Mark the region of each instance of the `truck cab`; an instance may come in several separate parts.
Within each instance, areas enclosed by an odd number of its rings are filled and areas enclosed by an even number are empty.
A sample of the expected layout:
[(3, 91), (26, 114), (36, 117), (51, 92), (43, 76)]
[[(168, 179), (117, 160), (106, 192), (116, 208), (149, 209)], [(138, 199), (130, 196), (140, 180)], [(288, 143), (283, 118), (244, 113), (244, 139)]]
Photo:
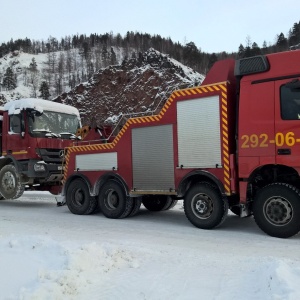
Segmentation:
[(300, 132), (299, 128), (300, 112), (300, 81), (299, 68), (297, 62), (300, 57), (300, 51), (290, 51), (241, 60), (238, 65), (238, 75), (241, 76), (240, 85), (239, 110), (238, 141), (239, 139), (238, 158), (241, 202), (244, 203), (255, 196), (256, 192), (265, 185), (281, 182), (300, 188), (300, 179), (299, 175), (300, 167), (299, 161), (300, 153)]
[(20, 197), (26, 188), (38, 190), (47, 190), (54, 194), (59, 193), (63, 174), (63, 166), (64, 148), (70, 145), (74, 140), (78, 139), (76, 132), (81, 126), (79, 113), (77, 109), (63, 104), (41, 99), (28, 98), (9, 102), (4, 105), (0, 110), (0, 127), (1, 131), (0, 146), (1, 157), (0, 160), (0, 193), (2, 198), (9, 199), (14, 199)]

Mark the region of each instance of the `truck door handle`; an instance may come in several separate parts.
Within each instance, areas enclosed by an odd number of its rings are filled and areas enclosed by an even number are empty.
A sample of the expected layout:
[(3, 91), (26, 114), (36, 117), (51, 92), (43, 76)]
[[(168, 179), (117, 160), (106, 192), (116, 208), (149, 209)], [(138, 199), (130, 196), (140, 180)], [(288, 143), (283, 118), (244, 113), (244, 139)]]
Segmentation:
[(278, 155), (291, 155), (291, 149), (278, 149), (277, 152)]

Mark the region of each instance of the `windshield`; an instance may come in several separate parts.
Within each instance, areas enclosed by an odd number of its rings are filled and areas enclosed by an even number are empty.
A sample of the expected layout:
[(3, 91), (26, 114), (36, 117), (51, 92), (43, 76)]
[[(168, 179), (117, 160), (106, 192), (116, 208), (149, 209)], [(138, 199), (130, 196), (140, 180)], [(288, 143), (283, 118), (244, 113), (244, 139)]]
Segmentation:
[[(54, 136), (56, 135), (58, 136), (63, 135), (75, 135), (79, 127), (80, 129), (80, 122), (77, 115), (72, 115), (59, 112), (43, 111), (43, 114), (29, 114), (29, 131), (33, 136), (37, 136), (39, 137), (51, 134)], [(65, 138), (69, 138), (68, 136)]]

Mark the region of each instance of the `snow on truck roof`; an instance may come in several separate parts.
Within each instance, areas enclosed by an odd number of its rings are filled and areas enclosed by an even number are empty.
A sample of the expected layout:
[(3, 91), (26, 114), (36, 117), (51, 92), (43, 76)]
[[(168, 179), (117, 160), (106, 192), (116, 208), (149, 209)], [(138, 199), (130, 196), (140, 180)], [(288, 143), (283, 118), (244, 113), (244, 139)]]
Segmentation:
[(41, 112), (45, 110), (45, 111), (62, 112), (67, 114), (71, 114), (76, 115), (79, 117), (79, 110), (74, 107), (67, 105), (55, 102), (49, 100), (45, 100), (36, 98), (24, 98), (26, 99), (14, 100), (16, 101), (11, 101), (5, 104), (1, 109), (10, 113), (8, 114), (14, 114), (16, 110), (33, 109), (34, 109)]

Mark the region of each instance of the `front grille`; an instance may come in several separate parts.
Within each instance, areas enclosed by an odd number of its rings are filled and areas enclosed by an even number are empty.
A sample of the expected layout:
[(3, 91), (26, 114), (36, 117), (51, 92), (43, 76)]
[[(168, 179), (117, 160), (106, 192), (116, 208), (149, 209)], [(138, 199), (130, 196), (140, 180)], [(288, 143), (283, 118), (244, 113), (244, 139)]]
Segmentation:
[(62, 163), (63, 157), (63, 150), (61, 149), (57, 149), (41, 148), (43, 149), (39, 149), (39, 153), (42, 159), (45, 163)]

